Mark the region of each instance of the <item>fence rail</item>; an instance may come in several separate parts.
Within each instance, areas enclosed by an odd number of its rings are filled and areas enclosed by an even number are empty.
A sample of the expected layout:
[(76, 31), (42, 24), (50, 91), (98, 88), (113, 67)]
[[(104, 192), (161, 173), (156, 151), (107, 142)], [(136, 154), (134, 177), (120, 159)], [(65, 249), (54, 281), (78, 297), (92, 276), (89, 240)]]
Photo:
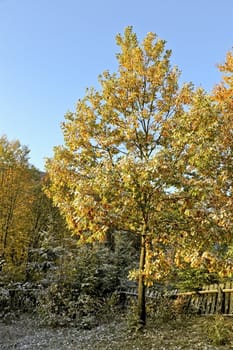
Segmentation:
[(233, 282), (227, 282), (223, 284), (215, 284), (207, 286), (203, 286), (202, 290), (194, 293), (178, 293), (178, 296), (187, 298), (189, 305), (197, 310), (200, 314), (207, 315), (216, 314), (221, 313), (221, 314), (233, 316)]
[[(182, 298), (185, 302), (188, 308), (194, 310), (198, 313), (204, 315), (224, 314), (223, 315), (233, 316), (233, 281), (220, 284), (205, 285), (201, 290), (195, 291), (179, 292), (176, 288), (176, 290), (165, 291), (160, 288), (156, 289), (147, 288), (146, 293), (146, 298), (157, 299), (159, 302), (159, 298), (166, 297), (174, 299)], [(6, 308), (14, 309), (19, 308), (27, 311), (34, 308), (37, 303), (38, 296), (40, 293), (40, 289), (11, 289), (7, 290), (1, 289), (6, 293), (0, 293), (0, 311)], [(122, 295), (122, 302), (125, 303), (126, 296), (133, 297), (137, 297), (137, 287), (134, 285), (133, 287), (127, 288), (118, 292)]]
[[(195, 291), (180, 292), (177, 290), (166, 291), (166, 292), (147, 289), (146, 296), (147, 298), (151, 298), (158, 299), (164, 296), (170, 297), (175, 299), (180, 298), (185, 299), (188, 308), (196, 310), (197, 313), (204, 315), (222, 314), (224, 315), (233, 316), (233, 282), (225, 282), (227, 283), (207, 285), (203, 286), (201, 290)], [(131, 296), (137, 296), (137, 287), (131, 287), (122, 292), (126, 295)]]

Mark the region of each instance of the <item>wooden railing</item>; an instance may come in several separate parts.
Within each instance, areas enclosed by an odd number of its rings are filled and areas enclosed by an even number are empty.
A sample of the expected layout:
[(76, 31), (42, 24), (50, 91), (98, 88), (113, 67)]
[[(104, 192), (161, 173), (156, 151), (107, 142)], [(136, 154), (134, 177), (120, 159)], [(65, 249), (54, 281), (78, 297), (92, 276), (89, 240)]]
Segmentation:
[(233, 282), (227, 282), (222, 284), (213, 284), (208, 286), (203, 286), (202, 290), (195, 292), (191, 292), (177, 293), (177, 297), (183, 297), (187, 298), (188, 304), (201, 314), (206, 315), (216, 314), (220, 313), (226, 315), (233, 316)]
[[(168, 297), (176, 299), (181, 298), (185, 299), (188, 308), (195, 310), (198, 313), (204, 315), (218, 314), (220, 313), (224, 315), (233, 316), (233, 282), (226, 282), (222, 284), (217, 284), (207, 285), (203, 286), (201, 290), (195, 291), (179, 292), (178, 290), (174, 290), (166, 291), (156, 290), (148, 288), (146, 292), (146, 297), (151, 298), (158, 299), (162, 297)], [(137, 287), (131, 287), (121, 292), (129, 296), (137, 296)]]
[[(174, 299), (182, 298), (185, 302), (188, 308), (189, 308), (200, 314), (205, 315), (219, 314), (220, 313), (224, 315), (233, 316), (233, 281), (229, 282), (226, 282), (222, 284), (215, 284), (203, 286), (202, 290), (194, 291), (181, 292), (176, 289), (168, 290), (165, 291), (161, 288), (154, 289), (150, 288), (147, 288), (146, 293), (146, 298), (157, 299), (159, 302), (159, 298), (166, 297)], [(7, 289), (8, 298), (0, 300), (0, 309), (7, 308), (19, 308), (27, 311), (34, 308), (37, 303), (37, 298), (40, 292), (40, 289)], [(130, 287), (120, 289), (119, 294), (121, 294), (123, 303), (127, 296), (132, 297), (137, 297), (137, 285), (133, 285)]]

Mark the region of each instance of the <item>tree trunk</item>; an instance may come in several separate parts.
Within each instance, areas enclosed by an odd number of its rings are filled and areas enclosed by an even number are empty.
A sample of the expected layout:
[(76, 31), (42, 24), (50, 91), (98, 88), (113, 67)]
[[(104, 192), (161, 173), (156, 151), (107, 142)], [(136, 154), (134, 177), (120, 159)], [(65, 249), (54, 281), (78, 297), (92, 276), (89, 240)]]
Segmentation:
[(140, 257), (139, 270), (138, 291), (138, 325), (140, 328), (144, 326), (145, 326), (146, 322), (146, 295), (146, 287), (144, 281), (144, 272), (146, 253), (146, 231), (144, 228), (141, 237), (141, 244)]
[(115, 239), (114, 235), (113, 230), (109, 228), (106, 233), (106, 245), (110, 250), (114, 252), (115, 250)]

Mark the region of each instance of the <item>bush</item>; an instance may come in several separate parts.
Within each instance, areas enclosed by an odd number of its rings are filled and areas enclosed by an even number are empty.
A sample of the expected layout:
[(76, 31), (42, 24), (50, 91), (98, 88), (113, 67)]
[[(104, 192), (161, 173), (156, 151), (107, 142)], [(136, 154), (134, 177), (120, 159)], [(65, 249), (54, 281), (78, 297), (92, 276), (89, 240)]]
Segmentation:
[(215, 345), (225, 345), (229, 343), (231, 338), (232, 329), (230, 327), (226, 322), (226, 321), (222, 315), (216, 315), (212, 320), (208, 319), (203, 322), (203, 330), (207, 337), (208, 337), (209, 341)]
[(11, 308), (10, 307), (10, 294), (9, 292), (6, 288), (0, 287), (0, 318), (3, 319), (4, 319), (5, 314), (9, 312)]
[(104, 297), (115, 291), (119, 284), (119, 280), (118, 267), (115, 263), (115, 254), (105, 247), (100, 245), (86, 245), (76, 250), (75, 254), (70, 254), (64, 257), (62, 265), (57, 268), (53, 275), (53, 283), (58, 283), (61, 287), (75, 289), (81, 294), (85, 294), (100, 297)]
[(176, 298), (172, 298), (168, 295), (164, 294), (159, 297), (154, 299), (150, 299), (147, 303), (147, 315), (153, 322), (161, 324), (166, 323), (172, 321), (182, 321), (190, 317), (195, 314), (197, 314), (195, 310), (190, 309), (189, 305), (188, 300), (185, 296), (180, 296)]
[(92, 326), (94, 322), (94, 316), (98, 311), (101, 307), (102, 304), (99, 300), (88, 295), (82, 294), (77, 293), (77, 290), (70, 289), (60, 285), (56, 284), (52, 284), (49, 288), (45, 289), (43, 293), (39, 297), (37, 310), (41, 318), (42, 324), (52, 326), (54, 327), (59, 326), (65, 326), (70, 325), (77, 326), (81, 328), (86, 328), (90, 327), (90, 319)]
[(182, 269), (177, 271), (176, 281), (175, 285), (180, 291), (184, 291), (197, 290), (201, 289), (204, 284), (209, 284), (218, 283), (219, 281), (219, 277), (214, 273), (210, 273), (207, 269), (203, 268), (197, 269), (187, 267), (187, 268)]
[(54, 327), (61, 326), (74, 326), (83, 329), (89, 329), (109, 319), (109, 315), (113, 314), (117, 303), (117, 299), (115, 294), (108, 298), (102, 298), (82, 293), (80, 294), (78, 290), (68, 288), (64, 286), (56, 284), (52, 284), (49, 288), (45, 289), (43, 293), (39, 297), (37, 310), (41, 318), (41, 324)]

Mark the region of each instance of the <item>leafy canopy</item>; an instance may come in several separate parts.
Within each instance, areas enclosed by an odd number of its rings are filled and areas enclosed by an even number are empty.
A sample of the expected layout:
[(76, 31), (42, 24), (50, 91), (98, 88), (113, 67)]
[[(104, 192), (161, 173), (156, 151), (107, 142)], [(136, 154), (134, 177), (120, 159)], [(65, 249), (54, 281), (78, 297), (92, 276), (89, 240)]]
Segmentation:
[(212, 249), (215, 243), (227, 237), (225, 229), (216, 219), (215, 213), (216, 174), (219, 170), (219, 148), (216, 142), (223, 142), (218, 138), (219, 110), (213, 99), (200, 89), (194, 92), (191, 84), (185, 84), (180, 88), (178, 83), (180, 72), (170, 64), (171, 51), (166, 49), (166, 43), (152, 33), (148, 33), (140, 45), (132, 27), (127, 27), (123, 36), (119, 34), (115, 39), (121, 51), (116, 55), (118, 62), (118, 71), (112, 74), (106, 70), (99, 78), (100, 90), (88, 89), (84, 98), (79, 100), (74, 113), (67, 113), (62, 128), (64, 136), (64, 146), (55, 147), (53, 158), (47, 161), (47, 168), (50, 178), (50, 184), (46, 191), (64, 215), (70, 228), (78, 235), (80, 243), (104, 240), (109, 231), (132, 232), (142, 237), (139, 275), (144, 276), (144, 282), (150, 284), (153, 279), (161, 277), (162, 270), (169, 271), (174, 261), (179, 265), (190, 263), (196, 266), (197, 262), (206, 260), (208, 250)]

